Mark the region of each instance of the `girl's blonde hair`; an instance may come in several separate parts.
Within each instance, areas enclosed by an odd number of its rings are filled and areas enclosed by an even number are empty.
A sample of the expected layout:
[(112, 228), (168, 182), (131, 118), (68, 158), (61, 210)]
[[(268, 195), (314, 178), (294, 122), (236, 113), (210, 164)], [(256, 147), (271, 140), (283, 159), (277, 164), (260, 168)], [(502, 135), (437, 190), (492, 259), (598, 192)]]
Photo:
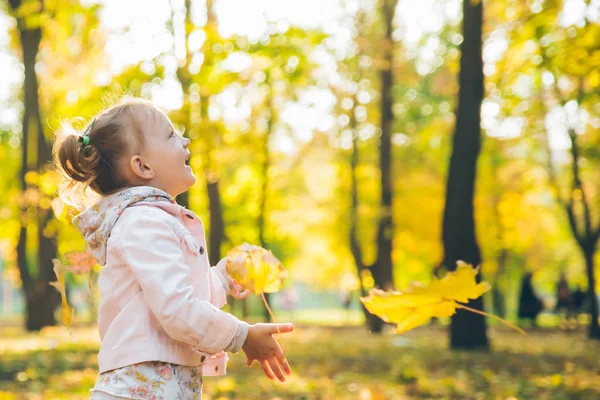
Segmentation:
[(129, 186), (117, 165), (123, 157), (139, 151), (144, 147), (144, 131), (146, 124), (146, 111), (150, 111), (153, 116), (159, 110), (149, 101), (142, 99), (128, 99), (108, 108), (93, 118), (83, 130), (79, 131), (66, 123), (58, 133), (53, 147), (54, 161), (62, 179), (58, 194), (64, 202), (78, 209), (82, 209), (100, 197)]

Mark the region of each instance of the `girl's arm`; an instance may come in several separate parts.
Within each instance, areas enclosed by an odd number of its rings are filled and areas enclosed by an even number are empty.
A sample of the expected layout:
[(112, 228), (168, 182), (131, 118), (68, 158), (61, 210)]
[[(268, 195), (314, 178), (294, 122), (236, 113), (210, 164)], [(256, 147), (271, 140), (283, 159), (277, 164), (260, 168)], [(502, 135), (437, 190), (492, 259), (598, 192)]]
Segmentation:
[(151, 310), (169, 336), (175, 340), (190, 344), (197, 350), (209, 354), (215, 354), (225, 349), (229, 351), (239, 351), (238, 345), (242, 336), (247, 336), (247, 324), (213, 306), (210, 302), (201, 300), (194, 296), (194, 289), (190, 284), (191, 272), (185, 260), (179, 239), (172, 225), (167, 219), (171, 217), (162, 210), (148, 207), (143, 209), (137, 207), (130, 226), (124, 226), (123, 232), (127, 232), (114, 242), (123, 260), (129, 267), (139, 283)]
[(227, 258), (222, 258), (216, 266), (210, 268), (210, 272), (214, 287), (216, 292), (215, 295), (215, 299), (218, 307), (221, 308), (227, 303), (226, 296), (232, 293), (234, 282), (232, 278), (228, 274), (226, 270)]

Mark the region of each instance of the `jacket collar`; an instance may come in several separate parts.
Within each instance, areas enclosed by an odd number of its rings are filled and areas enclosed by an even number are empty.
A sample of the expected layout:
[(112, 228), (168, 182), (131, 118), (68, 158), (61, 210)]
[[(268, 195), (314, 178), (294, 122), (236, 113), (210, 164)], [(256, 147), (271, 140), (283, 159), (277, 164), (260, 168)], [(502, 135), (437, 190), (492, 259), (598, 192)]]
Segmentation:
[(73, 219), (73, 223), (82, 234), (94, 256), (100, 265), (105, 265), (107, 249), (106, 244), (113, 228), (121, 215), (126, 208), (133, 205), (150, 204), (158, 206), (173, 215), (180, 215), (185, 209), (176, 203), (174, 199), (167, 193), (159, 189), (147, 186), (138, 186), (136, 187), (127, 188), (105, 197), (93, 206), (78, 215)]

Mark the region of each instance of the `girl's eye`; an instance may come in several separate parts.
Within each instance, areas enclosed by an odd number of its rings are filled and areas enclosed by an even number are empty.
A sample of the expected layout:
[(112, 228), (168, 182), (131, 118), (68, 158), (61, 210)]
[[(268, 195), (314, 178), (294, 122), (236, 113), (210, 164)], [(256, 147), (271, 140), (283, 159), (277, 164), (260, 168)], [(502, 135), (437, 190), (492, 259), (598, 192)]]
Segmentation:
[(173, 130), (170, 135), (170, 138), (175, 136), (175, 132)]

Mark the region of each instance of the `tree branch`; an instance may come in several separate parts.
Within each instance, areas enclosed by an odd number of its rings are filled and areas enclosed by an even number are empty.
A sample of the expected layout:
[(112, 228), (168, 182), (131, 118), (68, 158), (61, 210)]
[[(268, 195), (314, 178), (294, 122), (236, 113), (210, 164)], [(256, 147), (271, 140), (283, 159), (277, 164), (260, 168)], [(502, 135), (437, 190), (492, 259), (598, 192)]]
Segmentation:
[[(579, 166), (579, 149), (577, 141), (577, 135), (573, 128), (569, 128), (569, 135), (571, 142), (571, 151), (573, 159), (573, 187), (581, 192), (581, 200), (584, 210), (584, 221), (587, 239), (593, 236), (591, 224), (592, 224), (589, 203), (582, 183), (581, 174)], [(577, 101), (579, 106), (581, 104), (584, 98), (583, 84), (583, 80), (581, 77), (579, 80)]]
[(583, 247), (585, 239), (579, 228), (579, 224), (573, 210), (573, 204), (571, 200), (570, 202), (564, 205), (568, 218), (571, 229), (575, 238), (579, 245)]
[[(579, 165), (579, 149), (577, 141), (577, 135), (573, 128), (569, 126), (568, 133), (571, 143), (572, 167), (572, 174), (571, 189), (568, 201), (562, 199), (560, 195), (560, 190), (552, 163), (551, 158), (551, 151), (548, 138), (547, 143), (549, 155), (549, 162), (551, 182), (555, 189), (557, 197), (557, 201), (562, 204), (567, 213), (571, 229), (578, 244), (582, 247), (596, 235), (592, 233), (591, 222), (591, 216), (587, 199), (582, 183)], [(552, 75), (553, 79), (552, 89), (560, 105), (564, 108), (567, 102), (560, 90), (557, 83), (557, 78), (550, 68), (549, 58), (540, 45), (540, 53), (544, 63), (548, 68), (548, 72)], [(574, 211), (574, 194), (577, 189), (581, 194), (581, 200), (584, 210), (584, 226), (585, 232), (581, 232), (581, 228)], [(580, 105), (584, 96), (582, 79), (579, 80), (578, 93), (577, 100)]]
[(34, 283), (33, 279), (30, 272), (27, 267), (26, 252), (26, 247), (27, 239), (26, 241), (27, 232), (26, 225), (22, 225), (20, 229), (19, 239), (17, 246), (17, 264), (20, 275), (21, 283), (22, 281), (23, 286), (27, 292), (33, 289)]

